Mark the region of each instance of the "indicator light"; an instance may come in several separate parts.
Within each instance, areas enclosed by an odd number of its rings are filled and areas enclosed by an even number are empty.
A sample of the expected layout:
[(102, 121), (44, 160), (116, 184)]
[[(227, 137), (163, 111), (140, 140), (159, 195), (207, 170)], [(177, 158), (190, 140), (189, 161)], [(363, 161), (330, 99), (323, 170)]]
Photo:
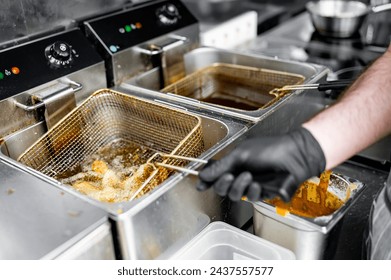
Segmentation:
[(12, 67), (11, 70), (12, 73), (16, 75), (18, 75), (20, 73), (20, 69), (17, 67)]
[(1, 81), (4, 77), (4, 75), (1, 71), (0, 73), (0, 79)]
[(114, 53), (114, 52), (118, 52), (116, 51), (118, 50), (116, 46), (112, 45), (108, 48), (110, 48), (110, 51)]
[(138, 29), (142, 28), (142, 24), (139, 22), (138, 21), (135, 25), (137, 29)]
[(127, 32), (131, 32), (132, 28), (131, 30), (131, 26), (127, 25), (125, 27), (125, 31)]

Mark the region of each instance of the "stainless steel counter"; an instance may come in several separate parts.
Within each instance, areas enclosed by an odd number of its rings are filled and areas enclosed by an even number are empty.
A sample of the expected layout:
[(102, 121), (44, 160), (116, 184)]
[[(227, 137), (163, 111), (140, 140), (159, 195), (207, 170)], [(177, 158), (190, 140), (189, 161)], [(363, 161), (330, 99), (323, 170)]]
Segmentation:
[[(97, 258), (114, 259), (114, 252), (111, 238), (110, 227), (107, 221), (107, 214), (103, 211), (98, 209), (68, 193), (62, 191), (6, 163), (0, 161), (0, 223), (1, 227), (0, 242), (0, 259), (39, 259), (70, 258), (82, 258), (93, 259)], [(82, 244), (88, 238), (90, 244)]]

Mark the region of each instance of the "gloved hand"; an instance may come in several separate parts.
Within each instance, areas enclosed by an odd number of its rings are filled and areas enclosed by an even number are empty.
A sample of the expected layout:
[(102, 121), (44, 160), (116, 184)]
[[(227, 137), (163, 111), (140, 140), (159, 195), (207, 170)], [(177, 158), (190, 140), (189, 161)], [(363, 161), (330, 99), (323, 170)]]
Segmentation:
[(218, 195), (223, 196), (228, 195), (231, 200), (235, 201), (240, 200), (242, 196), (246, 195), (249, 200), (256, 201), (262, 198), (270, 198), (276, 196), (280, 196), (285, 202), (289, 201), (301, 183), (313, 176), (318, 176), (325, 168), (325, 156), (319, 144), (309, 131), (302, 127), (297, 130), (283, 136), (267, 137), (258, 137), (247, 140), (242, 143), (232, 152), (221, 159), (205, 167), (199, 174), (199, 182), (196, 188), (201, 191), (213, 186), (214, 189)]

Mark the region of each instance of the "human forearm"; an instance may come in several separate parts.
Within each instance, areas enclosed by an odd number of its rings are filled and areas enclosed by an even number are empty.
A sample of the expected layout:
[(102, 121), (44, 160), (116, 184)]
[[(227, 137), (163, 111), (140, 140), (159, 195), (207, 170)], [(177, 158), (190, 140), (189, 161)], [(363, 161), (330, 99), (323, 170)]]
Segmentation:
[(302, 125), (308, 129), (317, 140), (322, 148), (326, 159), (326, 169), (332, 168), (391, 132), (391, 46), (386, 53), (381, 57), (357, 80), (337, 103)]

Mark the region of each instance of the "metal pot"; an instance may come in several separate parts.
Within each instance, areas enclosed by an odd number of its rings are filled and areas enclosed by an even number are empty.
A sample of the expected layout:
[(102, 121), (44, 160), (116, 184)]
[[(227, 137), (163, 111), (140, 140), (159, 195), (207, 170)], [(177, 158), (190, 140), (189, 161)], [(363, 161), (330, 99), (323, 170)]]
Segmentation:
[(367, 15), (371, 13), (377, 13), (391, 9), (391, 3), (372, 7), (358, 1), (324, 0), (315, 2), (311, 1), (306, 4), (306, 8), (311, 16), (312, 22), (315, 28), (321, 35), (342, 38), (347, 38), (352, 36), (357, 33)]

